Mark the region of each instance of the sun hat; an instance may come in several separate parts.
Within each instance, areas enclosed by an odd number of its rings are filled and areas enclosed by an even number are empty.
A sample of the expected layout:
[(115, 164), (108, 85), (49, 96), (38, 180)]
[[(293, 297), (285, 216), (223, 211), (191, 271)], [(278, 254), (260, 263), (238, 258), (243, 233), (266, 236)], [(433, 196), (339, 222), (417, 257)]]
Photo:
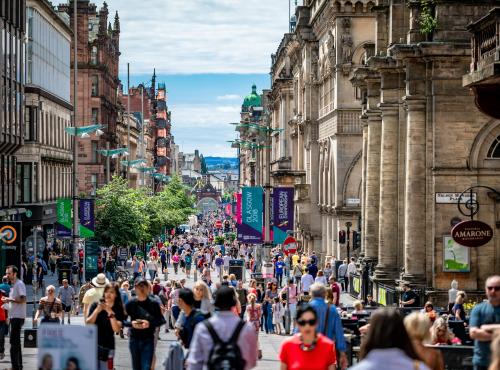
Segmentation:
[(108, 285), (109, 281), (103, 273), (99, 273), (97, 276), (92, 279), (92, 283), (94, 287), (99, 288), (104, 288), (107, 283)]

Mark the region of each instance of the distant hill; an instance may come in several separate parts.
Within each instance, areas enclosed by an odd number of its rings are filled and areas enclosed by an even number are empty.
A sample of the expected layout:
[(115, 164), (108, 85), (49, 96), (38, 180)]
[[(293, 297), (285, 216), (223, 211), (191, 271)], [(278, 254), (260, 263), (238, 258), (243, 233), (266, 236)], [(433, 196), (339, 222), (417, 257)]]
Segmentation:
[(237, 168), (238, 166), (238, 158), (228, 157), (204, 157), (206, 163), (209, 170), (218, 169), (230, 169)]

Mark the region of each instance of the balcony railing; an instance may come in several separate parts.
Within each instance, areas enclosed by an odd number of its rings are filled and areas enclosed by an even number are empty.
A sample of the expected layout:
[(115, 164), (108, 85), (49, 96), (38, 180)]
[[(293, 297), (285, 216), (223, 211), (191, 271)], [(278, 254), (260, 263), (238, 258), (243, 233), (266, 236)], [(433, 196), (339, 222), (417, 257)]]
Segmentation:
[(472, 42), (473, 53), (472, 56), (471, 72), (479, 71), (496, 62), (499, 62), (500, 50), (500, 8), (494, 8), (484, 17), (469, 26), (468, 29), (473, 33)]

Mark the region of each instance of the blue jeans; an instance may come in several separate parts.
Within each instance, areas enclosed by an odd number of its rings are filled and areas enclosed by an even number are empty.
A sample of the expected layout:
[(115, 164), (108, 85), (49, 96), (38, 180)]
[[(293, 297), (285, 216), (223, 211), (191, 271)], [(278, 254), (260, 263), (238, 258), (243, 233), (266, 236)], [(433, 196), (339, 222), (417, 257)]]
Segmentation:
[(272, 315), (273, 317), (272, 310), (272, 305), (270, 304), (269, 303), (266, 307), (267, 314), (265, 317), (266, 332), (273, 333), (274, 331), (272, 320)]
[(106, 272), (106, 274), (107, 278), (111, 281), (115, 281), (116, 280), (115, 273), (113, 272)]
[(130, 337), (129, 347), (132, 359), (132, 370), (150, 370), (153, 358), (154, 352), (154, 339), (153, 337), (145, 339), (139, 339)]
[(175, 328), (175, 323), (177, 320), (180, 314), (180, 310), (179, 306), (174, 305), (173, 307), (172, 305), (172, 315), (175, 321), (174, 321), (173, 325)]

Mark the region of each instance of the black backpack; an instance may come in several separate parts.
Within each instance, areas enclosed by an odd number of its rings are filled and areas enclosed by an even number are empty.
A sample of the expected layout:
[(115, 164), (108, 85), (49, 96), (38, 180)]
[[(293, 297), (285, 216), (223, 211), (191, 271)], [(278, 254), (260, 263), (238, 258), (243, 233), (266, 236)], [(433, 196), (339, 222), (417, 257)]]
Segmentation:
[(244, 370), (246, 361), (242, 357), (240, 349), (237, 344), (237, 341), (240, 333), (245, 324), (241, 319), (231, 337), (227, 342), (223, 342), (216, 333), (211, 323), (207, 319), (204, 323), (208, 330), (212, 338), (214, 344), (212, 349), (210, 352), (207, 366), (209, 370)]

